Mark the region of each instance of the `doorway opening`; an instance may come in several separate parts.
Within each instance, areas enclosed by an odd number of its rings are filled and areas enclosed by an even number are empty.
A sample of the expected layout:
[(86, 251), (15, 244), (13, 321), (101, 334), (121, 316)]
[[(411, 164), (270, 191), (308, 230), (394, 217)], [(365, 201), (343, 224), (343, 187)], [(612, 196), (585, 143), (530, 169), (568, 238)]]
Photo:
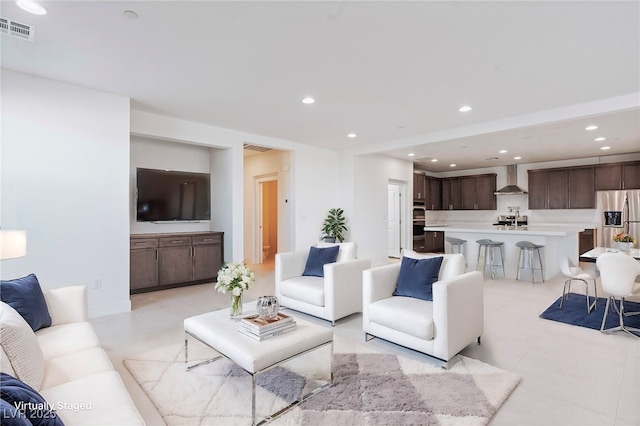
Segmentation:
[(404, 196), (406, 189), (406, 183), (390, 181), (388, 185), (388, 211), (387, 215), (388, 221), (388, 256), (392, 258), (400, 258), (403, 248), (406, 244), (406, 237), (408, 234), (405, 228), (405, 223), (404, 219), (406, 209), (404, 205)]
[(275, 255), (278, 250), (278, 182), (276, 176), (267, 176), (256, 180), (257, 187), (256, 193), (258, 198), (256, 203), (257, 209), (256, 215), (257, 221), (257, 228), (256, 232), (257, 240), (257, 263), (274, 263)]

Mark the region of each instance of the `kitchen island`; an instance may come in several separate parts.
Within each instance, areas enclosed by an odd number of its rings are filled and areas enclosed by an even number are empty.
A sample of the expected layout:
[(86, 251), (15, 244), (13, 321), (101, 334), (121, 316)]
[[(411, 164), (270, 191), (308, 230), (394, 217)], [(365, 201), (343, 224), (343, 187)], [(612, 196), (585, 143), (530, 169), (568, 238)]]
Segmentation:
[[(586, 229), (584, 226), (572, 225), (557, 226), (553, 225), (506, 226), (478, 225), (428, 224), (424, 227), (424, 231), (444, 231), (445, 237), (451, 237), (463, 239), (468, 241), (462, 247), (469, 269), (475, 270), (479, 247), (476, 241), (482, 239), (488, 239), (504, 242), (505, 261), (505, 277), (516, 278), (520, 250), (515, 244), (520, 241), (526, 241), (545, 246), (541, 251), (546, 281), (562, 273), (560, 267), (562, 258), (569, 257), (575, 265), (578, 261), (578, 255), (579, 233)], [(521, 280), (531, 280), (531, 274), (530, 270), (524, 270), (520, 277)], [(498, 268), (496, 277), (501, 276), (502, 271)], [(540, 281), (539, 274), (536, 274), (536, 282)], [(445, 247), (445, 252), (450, 252), (450, 247)]]

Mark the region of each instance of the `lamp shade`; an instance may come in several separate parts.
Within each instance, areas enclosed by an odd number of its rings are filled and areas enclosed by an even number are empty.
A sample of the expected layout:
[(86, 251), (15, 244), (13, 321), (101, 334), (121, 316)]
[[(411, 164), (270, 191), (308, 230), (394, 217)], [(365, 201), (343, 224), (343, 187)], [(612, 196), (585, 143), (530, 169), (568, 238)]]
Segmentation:
[(26, 231), (18, 230), (0, 230), (0, 260), (22, 257), (26, 255)]

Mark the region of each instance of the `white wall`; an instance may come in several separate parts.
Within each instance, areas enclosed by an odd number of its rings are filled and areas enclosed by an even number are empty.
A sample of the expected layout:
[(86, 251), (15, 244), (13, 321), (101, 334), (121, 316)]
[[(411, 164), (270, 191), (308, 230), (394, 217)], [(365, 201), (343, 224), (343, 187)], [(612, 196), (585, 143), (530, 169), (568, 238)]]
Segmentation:
[(257, 227), (256, 211), (260, 204), (257, 198), (256, 179), (267, 178), (277, 180), (277, 205), (278, 213), (277, 236), (277, 248), (279, 252), (290, 251), (290, 236), (292, 228), (290, 206), (289, 180), (291, 179), (290, 166), (290, 152), (274, 150), (258, 154), (248, 156), (244, 158), (244, 203), (245, 207), (244, 226), (244, 259), (249, 263), (256, 263), (258, 259), (258, 250), (262, 250), (257, 247), (258, 236), (256, 231)]
[[(26, 257), (2, 262), (1, 278), (13, 278), (31, 273), (36, 273), (43, 288), (82, 284), (89, 286), (89, 315), (97, 316), (130, 310), (129, 285), (129, 98), (113, 95), (10, 71), (2, 70), (1, 189), (1, 224), (3, 229), (23, 229), (27, 231), (28, 253)], [(92, 288), (97, 280), (102, 288)]]
[(236, 182), (241, 181), (242, 150), (237, 149), (223, 149), (219, 150), (211, 150), (210, 164), (212, 182), (217, 182), (212, 187), (212, 209), (210, 226), (212, 230), (220, 230), (224, 232), (224, 261), (239, 261), (243, 259), (238, 254), (243, 248), (237, 242), (242, 236), (242, 222), (243, 203), (242, 194), (237, 192)]
[[(294, 249), (304, 250), (317, 243), (321, 236), (322, 224), (330, 209), (339, 207), (339, 193), (338, 188), (342, 185), (338, 177), (338, 160), (340, 153), (312, 147), (301, 148), (292, 153), (293, 193), (290, 200), (294, 213)], [(345, 209), (345, 214), (349, 220), (353, 220), (353, 213)]]
[[(354, 210), (351, 217), (350, 227), (352, 239), (358, 244), (358, 257), (372, 259), (372, 266), (387, 263), (388, 259), (388, 216), (388, 185), (390, 180), (407, 183), (407, 193), (412, 195), (413, 169), (413, 164), (409, 161), (400, 160), (381, 155), (364, 155), (354, 157), (354, 184), (353, 188)], [(411, 218), (412, 197), (405, 197), (405, 209), (407, 218)], [(410, 223), (408, 219), (405, 223)]]

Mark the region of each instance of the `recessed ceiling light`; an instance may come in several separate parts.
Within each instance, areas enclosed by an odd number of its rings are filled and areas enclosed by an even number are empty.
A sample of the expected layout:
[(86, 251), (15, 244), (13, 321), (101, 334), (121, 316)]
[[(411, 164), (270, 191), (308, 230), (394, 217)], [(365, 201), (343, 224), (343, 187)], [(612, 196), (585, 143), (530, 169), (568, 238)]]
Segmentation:
[(598, 126), (594, 125), (590, 125), (586, 127), (585, 130), (590, 131), (592, 131), (598, 129)]
[(134, 11), (130, 10), (126, 10), (122, 12), (122, 14), (123, 16), (129, 19), (136, 19), (138, 18), (138, 14)]
[(461, 112), (468, 112), (472, 110), (473, 109), (469, 106), (465, 105), (465, 106), (460, 107), (458, 111)]
[(315, 99), (311, 97), (306, 97), (302, 99), (302, 103), (307, 104), (313, 104), (315, 101)]
[(450, 167), (456, 167), (456, 165), (457, 164), (454, 163), (450, 164)]
[(44, 7), (30, 0), (17, 0), (16, 3), (20, 8), (30, 13), (37, 15), (44, 15), (48, 12)]
[(604, 150), (608, 150), (612, 148), (608, 146), (604, 146), (599, 149)]
[(438, 160), (434, 158), (430, 160), (432, 161), (430, 162), (438, 162)]
[(604, 137), (598, 137), (593, 140), (597, 142), (605, 141), (607, 139)]
[(356, 134), (352, 132), (353, 133), (350, 133), (346, 136), (349, 138), (356, 138), (357, 136), (357, 134)]
[(523, 158), (520, 156), (516, 156), (512, 159), (517, 160), (519, 160)]
[(409, 157), (413, 157), (416, 155), (413, 153), (409, 153), (408, 155)]
[(502, 149), (504, 150), (500, 150), (499, 153), (504, 154), (508, 152), (509, 151)]

